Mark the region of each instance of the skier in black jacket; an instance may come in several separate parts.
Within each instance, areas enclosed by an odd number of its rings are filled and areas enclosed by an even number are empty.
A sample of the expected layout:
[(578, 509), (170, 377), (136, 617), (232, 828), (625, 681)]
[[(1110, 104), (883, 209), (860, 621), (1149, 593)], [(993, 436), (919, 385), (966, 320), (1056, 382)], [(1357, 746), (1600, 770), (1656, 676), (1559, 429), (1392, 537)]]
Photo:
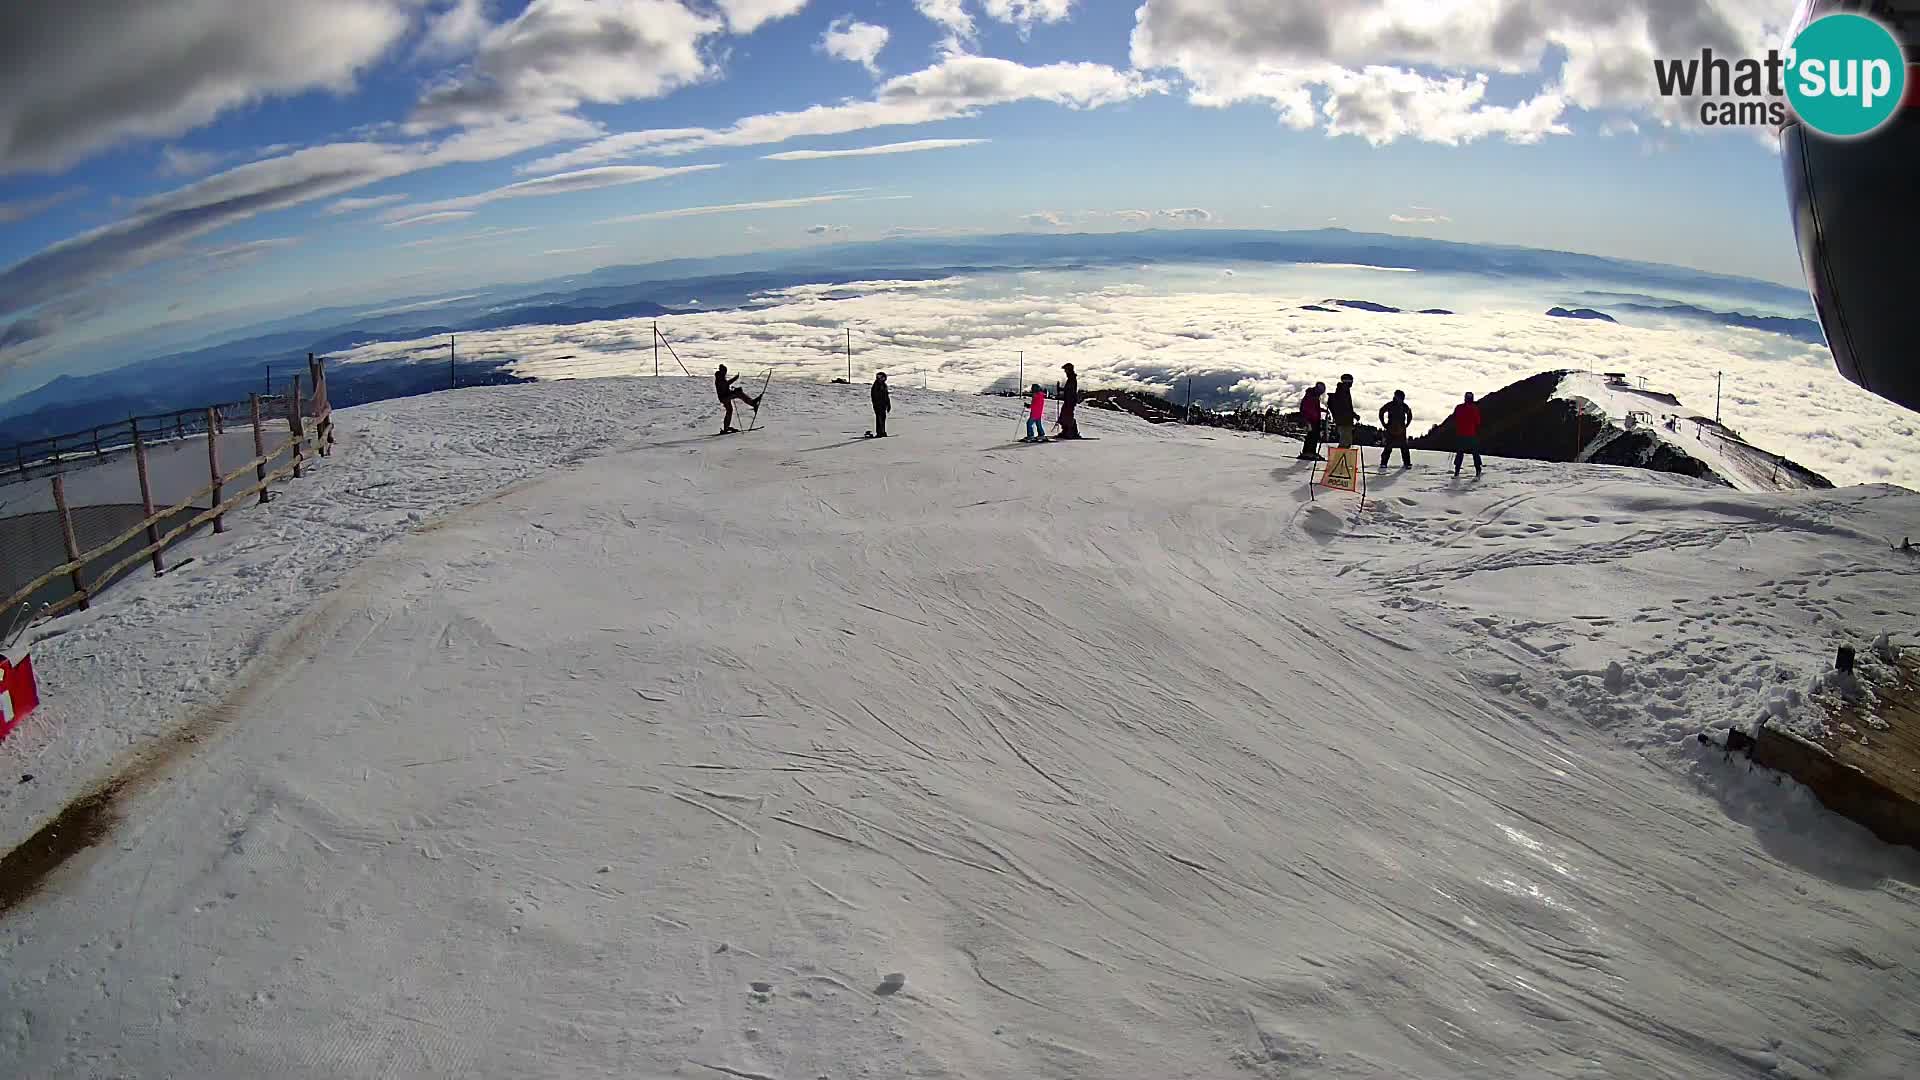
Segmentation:
[(871, 387), (871, 399), (875, 417), (874, 437), (887, 437), (886, 424), (887, 416), (890, 409), (890, 397), (887, 381), (887, 375), (883, 372), (878, 372)]
[(1385, 433), (1383, 450), (1380, 467), (1383, 471), (1387, 468), (1392, 450), (1397, 446), (1400, 450), (1403, 468), (1411, 468), (1408, 434), (1412, 419), (1411, 407), (1406, 403), (1404, 390), (1396, 390), (1393, 399), (1379, 410), (1379, 416)]
[(1357, 413), (1352, 398), (1352, 388), (1354, 377), (1350, 374), (1344, 374), (1337, 387), (1329, 396), (1328, 407), (1339, 434), (1339, 447), (1350, 447), (1354, 445), (1355, 426), (1357, 421)]
[(718, 366), (714, 378), (717, 397), (723, 405), (725, 410), (721, 434), (737, 431), (733, 426), (733, 402), (737, 400), (746, 402), (757, 411), (761, 399), (748, 394), (734, 385), (738, 380), (738, 376), (729, 377), (727, 367), (723, 364)]
[(1077, 376), (1074, 367), (1070, 362), (1062, 365), (1066, 378), (1061, 398), (1062, 403), (1058, 419), (1060, 439), (1079, 439), (1084, 437), (1078, 432), (1075, 414), (1075, 407), (1079, 398)]

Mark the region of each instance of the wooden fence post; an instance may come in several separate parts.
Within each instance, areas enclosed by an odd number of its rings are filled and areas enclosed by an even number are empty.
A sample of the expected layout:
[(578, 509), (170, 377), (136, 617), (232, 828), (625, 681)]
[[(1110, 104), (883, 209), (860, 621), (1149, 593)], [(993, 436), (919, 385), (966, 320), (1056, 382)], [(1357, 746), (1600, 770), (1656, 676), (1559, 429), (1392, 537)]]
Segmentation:
[(303, 477), (304, 437), (301, 397), (301, 375), (295, 375), (292, 379), (292, 390), (288, 417), (290, 436), (293, 441), (293, 478), (298, 479)]
[[(155, 511), (150, 484), (147, 458), (144, 443), (140, 436), (136, 419), (134, 423), (133, 445), (144, 515), (149, 521), (146, 531), (148, 546), (156, 545), (159, 540), (158, 524), (152, 521)], [(156, 548), (152, 554), (152, 565), (156, 578), (165, 572), (161, 552)]]
[[(212, 488), (210, 508), (217, 509), (224, 502), (218, 454), (218, 440), (219, 434), (216, 428), (217, 410), (211, 407), (206, 410), (207, 418), (207, 450)], [(223, 515), (216, 513), (212, 520), (214, 534), (224, 533)]]
[(255, 456), (258, 463), (256, 467), (256, 476), (259, 487), (259, 505), (265, 505), (269, 499), (266, 483), (266, 472), (264, 438), (262, 426), (259, 394), (250, 394), (249, 404)]
[[(76, 562), (81, 554), (77, 541), (70, 511), (65, 496), (63, 476), (57, 473), (52, 479), (52, 490), (63, 531), (63, 536), (68, 562)], [(72, 585), (76, 594), (80, 597), (79, 608), (84, 611), (88, 609), (89, 603), (81, 567), (75, 566), (71, 572)]]

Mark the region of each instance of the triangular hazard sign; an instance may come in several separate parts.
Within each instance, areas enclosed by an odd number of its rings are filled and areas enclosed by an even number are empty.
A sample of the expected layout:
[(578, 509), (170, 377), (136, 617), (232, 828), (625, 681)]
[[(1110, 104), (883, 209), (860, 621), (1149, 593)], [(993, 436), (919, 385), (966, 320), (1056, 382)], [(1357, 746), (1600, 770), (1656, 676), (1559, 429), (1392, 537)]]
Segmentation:
[(1322, 480), (1324, 486), (1351, 491), (1356, 490), (1356, 464), (1357, 454), (1353, 448), (1331, 448), (1326, 470)]

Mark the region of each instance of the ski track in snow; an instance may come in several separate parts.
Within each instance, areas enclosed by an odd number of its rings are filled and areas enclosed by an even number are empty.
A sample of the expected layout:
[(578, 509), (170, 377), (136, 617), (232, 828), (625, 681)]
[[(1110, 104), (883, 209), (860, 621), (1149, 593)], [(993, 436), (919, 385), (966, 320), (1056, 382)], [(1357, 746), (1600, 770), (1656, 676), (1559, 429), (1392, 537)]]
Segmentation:
[(1920, 614), (1920, 568), (1888, 546), (1920, 520), (1920, 497), (1887, 487), (1757, 496), (1639, 471), (1492, 460), (1485, 480), (1453, 480), (1436, 453), (1372, 479), (1372, 500), (1307, 491), (1294, 443), (1087, 413), (1101, 444), (1018, 445), (1019, 402), (898, 393), (894, 440), (865, 442), (865, 387), (777, 386), (754, 436), (716, 441), (717, 409), (695, 381), (608, 380), (455, 392), (342, 411), (339, 452), (276, 502), (191, 545), (188, 569), (121, 587), (36, 647), (47, 704), (0, 751), (35, 781), (0, 786), (9, 847), (156, 737), (211, 714), (212, 731), (120, 807), (125, 822), (0, 921), (0, 1075), (1155, 1076), (1907, 1076), (1920, 1069), (1920, 855), (1882, 844), (1787, 783), (1696, 743), (1693, 733), (1796, 708), (1837, 644), (1910, 631)]

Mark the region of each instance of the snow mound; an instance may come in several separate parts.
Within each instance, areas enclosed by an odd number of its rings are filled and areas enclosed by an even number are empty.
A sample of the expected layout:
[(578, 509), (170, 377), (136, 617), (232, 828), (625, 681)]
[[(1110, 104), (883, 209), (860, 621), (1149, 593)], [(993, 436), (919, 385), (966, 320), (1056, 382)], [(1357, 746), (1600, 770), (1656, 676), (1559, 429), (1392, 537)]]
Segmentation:
[(894, 439), (865, 440), (864, 386), (775, 386), (756, 432), (717, 439), (710, 387), (680, 380), (604, 380), (458, 392), (341, 411), (340, 452), (272, 507), (194, 545), (194, 570), (130, 583), (36, 647), (47, 705), (0, 753), (41, 778), (0, 788), (0, 816), (14, 841), (155, 736), (212, 717), (178, 761), (120, 795), (121, 827), (0, 920), (0, 967), (10, 975), (0, 1074), (288, 1075), (1213, 1076), (1914, 1075), (1920, 992), (1900, 960), (1920, 946), (1920, 862), (1688, 737), (1754, 715), (1778, 686), (1808, 687), (1840, 645), (1920, 621), (1919, 571), (1885, 539), (1920, 531), (1920, 497), (1888, 487), (1754, 496), (1668, 474), (1490, 459), (1485, 479), (1455, 479), (1440, 453), (1373, 477), (1370, 500), (1308, 489), (1296, 442), (1091, 413), (1081, 423), (1098, 441), (1020, 445), (1019, 401), (895, 391)]

